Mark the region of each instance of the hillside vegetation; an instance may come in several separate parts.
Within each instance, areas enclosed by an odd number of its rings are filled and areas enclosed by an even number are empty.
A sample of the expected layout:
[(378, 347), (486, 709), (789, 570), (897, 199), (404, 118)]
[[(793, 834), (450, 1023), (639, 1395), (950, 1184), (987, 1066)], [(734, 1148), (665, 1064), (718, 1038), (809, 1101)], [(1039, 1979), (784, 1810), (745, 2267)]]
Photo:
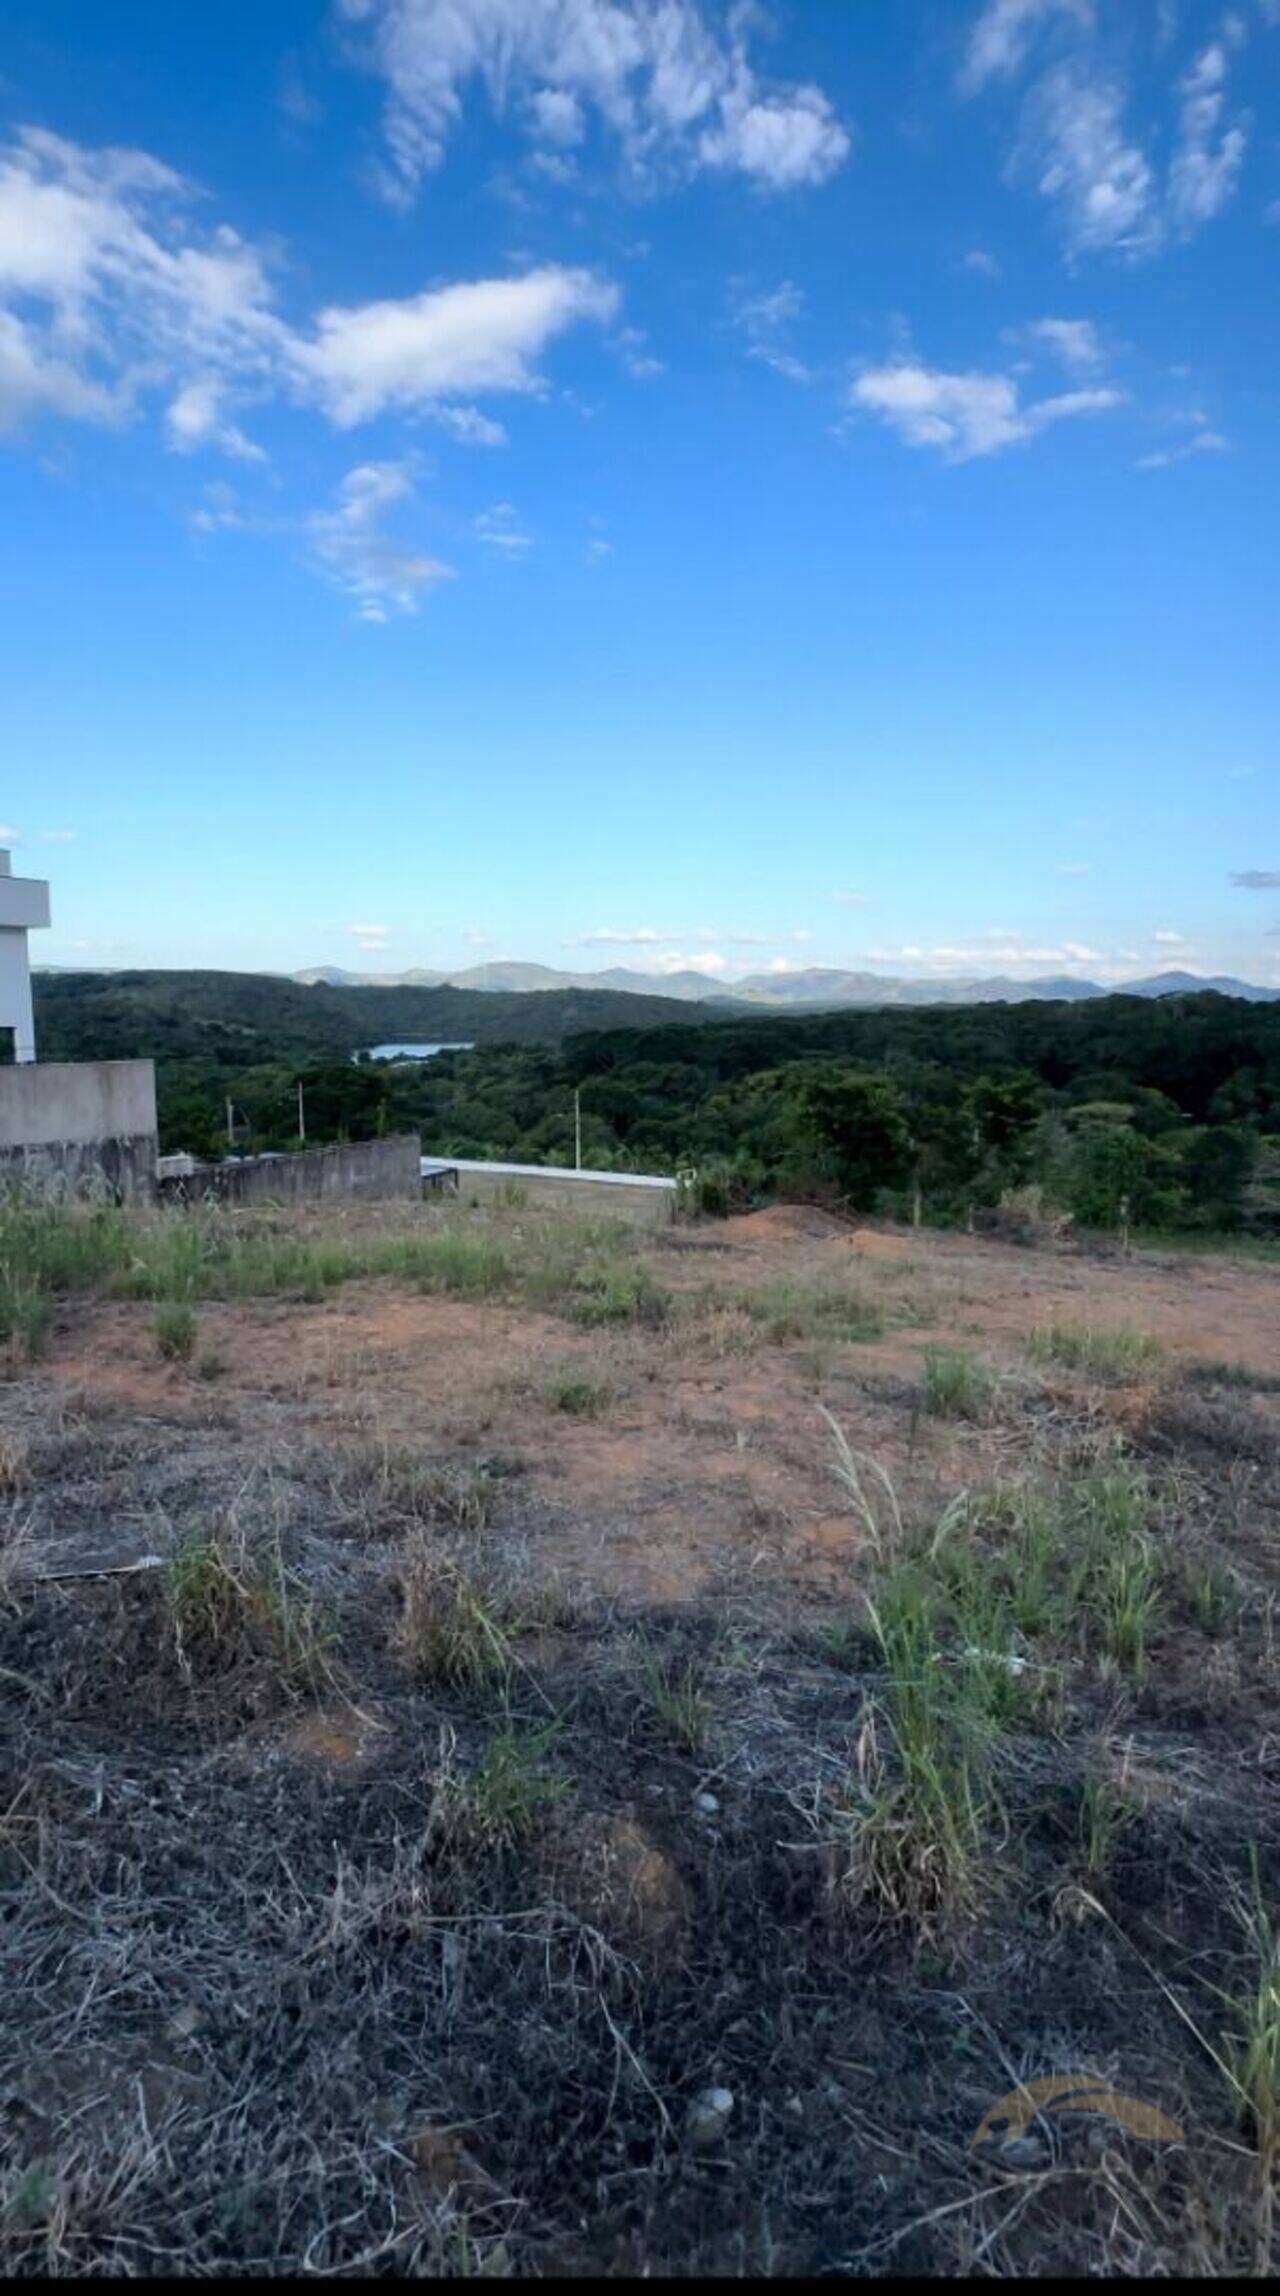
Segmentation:
[(570, 988), (533, 994), (472, 991), (447, 987), (354, 987), (304, 984), (282, 976), (217, 971), (49, 972), (34, 976), (36, 1025), (42, 1057), (52, 1060), (153, 1057), (164, 1063), (204, 1060), (230, 1069), (247, 1061), (350, 1054), (380, 1041), (468, 1041), (482, 1044), (559, 1041), (573, 1032), (612, 1025), (679, 1025), (684, 1009), (673, 1000)]
[[(225, 1146), (225, 1099), (235, 1100), (242, 1145), (279, 1149), (296, 1145), (297, 1083), (303, 1082), (309, 1142), (415, 1128), (430, 1149), (465, 1156), (565, 1163), (573, 1158), (575, 1094), (580, 1095), (585, 1162), (608, 1168), (695, 1172), (703, 1208), (723, 1210), (778, 1195), (808, 1196), (945, 1224), (980, 1217), (1065, 1212), (1085, 1227), (1280, 1233), (1280, 1007), (1202, 993), (1157, 1001), (1119, 996), (1093, 1002), (711, 1018), (690, 1005), (649, 1006), (620, 995), (310, 987), (253, 975), (68, 975), (40, 984), (39, 1023), (48, 1057), (156, 1055), (163, 1145), (217, 1155)], [(377, 1039), (471, 1035), (478, 1048), (410, 1066), (354, 1062), (351, 1053)]]

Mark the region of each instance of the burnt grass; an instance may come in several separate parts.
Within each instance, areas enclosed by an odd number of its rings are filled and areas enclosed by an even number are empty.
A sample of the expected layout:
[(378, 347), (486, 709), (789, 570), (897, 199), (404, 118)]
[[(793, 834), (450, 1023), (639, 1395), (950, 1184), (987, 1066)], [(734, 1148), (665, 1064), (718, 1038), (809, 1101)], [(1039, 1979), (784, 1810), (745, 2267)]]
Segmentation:
[[(13, 2272), (652, 2274), (1228, 2272), (1260, 2265), (1258, 2162), (1212, 2054), (1249, 1969), (1231, 1892), (1249, 1887), (1251, 1856), (1274, 1903), (1280, 1841), (1270, 1750), (1276, 1680), (1267, 1591), (1279, 1494), (1274, 1438), (1251, 1398), (1211, 1381), (1162, 1391), (1132, 1441), (1178, 1467), (1187, 1537), (1243, 1590), (1225, 1625), (1167, 1603), (1144, 1680), (1082, 1667), (1060, 1712), (1003, 1731), (976, 1914), (925, 1930), (834, 1894), (823, 1798), (852, 1761), (877, 1678), (873, 1653), (856, 1642), (832, 1655), (833, 1613), (779, 1581), (697, 1612), (646, 1613), (546, 1596), (517, 1480), (499, 1483), (486, 1527), (414, 1526), (509, 1589), (514, 1660), (501, 1681), (461, 1691), (416, 1682), (397, 1657), (395, 1560), (407, 1531), (392, 1494), (361, 1506), (314, 1438), (284, 1434), (265, 1459), (213, 1400), (202, 1424), (107, 1411), (52, 1418), (37, 1374), (22, 1374), (2, 1394), (19, 1461), (1, 1504), (9, 1563), (0, 1587), (0, 2264)], [(170, 1569), (49, 1577), (161, 1554), (211, 1520), (234, 1519), (244, 1554), (265, 1540), (294, 1596), (304, 1587), (325, 1630), (289, 1670), (267, 1636), (183, 1649), (173, 1631)], [(1094, 2115), (1046, 2117), (1003, 2150), (970, 2148), (983, 2113), (1021, 2078), (1086, 2070), (1174, 2116), (1187, 2141), (1156, 2144)], [(1113, 1856), (1085, 1886), (1079, 1853), (1082, 1782), (1101, 1745), (1131, 1782)], [(476, 1804), (495, 1739), (515, 1731), (555, 1787), (506, 1827)], [(645, 1693), (641, 1646), (701, 1685), (709, 1719), (696, 1751), (678, 1742)], [(733, 2092), (724, 2134), (700, 2149), (687, 2131), (690, 2104), (711, 2086)]]

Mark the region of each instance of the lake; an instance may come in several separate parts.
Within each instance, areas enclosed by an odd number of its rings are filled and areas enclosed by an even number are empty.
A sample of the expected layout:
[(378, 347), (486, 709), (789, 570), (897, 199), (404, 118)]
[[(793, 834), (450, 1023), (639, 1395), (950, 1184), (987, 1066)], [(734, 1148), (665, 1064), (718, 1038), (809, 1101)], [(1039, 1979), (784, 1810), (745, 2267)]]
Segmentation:
[(377, 1060), (428, 1060), (444, 1052), (475, 1049), (472, 1042), (413, 1042), (381, 1044), (367, 1049), (366, 1057)]

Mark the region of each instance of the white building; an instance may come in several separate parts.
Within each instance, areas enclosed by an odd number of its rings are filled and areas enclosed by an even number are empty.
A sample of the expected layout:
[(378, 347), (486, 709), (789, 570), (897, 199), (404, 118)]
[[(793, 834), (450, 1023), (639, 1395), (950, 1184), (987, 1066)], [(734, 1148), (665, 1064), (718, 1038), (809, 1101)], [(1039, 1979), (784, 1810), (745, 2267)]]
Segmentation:
[(0, 847), (0, 1031), (12, 1031), (15, 1063), (30, 1063), (35, 1061), (34, 1025), (27, 940), (28, 931), (50, 926), (49, 888), (45, 881), (13, 877), (11, 870), (11, 853)]

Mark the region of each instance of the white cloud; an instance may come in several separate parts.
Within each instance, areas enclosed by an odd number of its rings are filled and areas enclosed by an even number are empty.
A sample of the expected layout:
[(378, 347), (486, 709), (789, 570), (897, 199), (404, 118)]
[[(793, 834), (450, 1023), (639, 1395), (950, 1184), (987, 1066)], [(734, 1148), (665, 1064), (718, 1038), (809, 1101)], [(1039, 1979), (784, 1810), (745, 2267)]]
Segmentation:
[(1062, 393), (1024, 406), (1017, 381), (1012, 375), (981, 371), (949, 372), (930, 368), (909, 357), (864, 370), (853, 382), (850, 395), (854, 406), (883, 419), (910, 446), (936, 449), (949, 461), (958, 462), (990, 454), (1026, 440), (1056, 421), (1109, 410), (1122, 402), (1123, 392), (1107, 386)]
[(1082, 965), (1099, 968), (1108, 962), (1104, 953), (1083, 942), (1068, 940), (1055, 945), (1027, 944), (1018, 936), (999, 934), (993, 949), (990, 936), (985, 945), (917, 944), (870, 948), (862, 952), (867, 961), (887, 965), (909, 964), (924, 974), (944, 978), (954, 974), (989, 973), (994, 964), (1003, 973), (1027, 970), (1033, 973)]
[(812, 380), (811, 370), (787, 348), (785, 338), (790, 328), (804, 311), (805, 300), (802, 290), (792, 281), (783, 281), (775, 289), (748, 298), (737, 308), (736, 321), (747, 336), (748, 354), (791, 381), (805, 383)]
[(849, 138), (824, 95), (815, 87), (798, 87), (781, 96), (755, 95), (751, 75), (743, 73), (737, 88), (722, 100), (720, 123), (706, 131), (700, 139), (699, 151), (709, 166), (745, 174), (763, 188), (778, 191), (823, 182), (841, 166), (850, 149)]
[(849, 890), (840, 890), (833, 893), (830, 897), (835, 904), (845, 907), (860, 908), (870, 905), (871, 896), (861, 892)]
[(413, 613), (423, 593), (452, 574), (448, 565), (417, 552), (384, 531), (381, 522), (385, 513), (412, 494), (412, 473), (409, 465), (385, 462), (362, 465), (349, 472), (339, 488), (336, 508), (310, 517), (305, 528), (312, 557), (319, 567), (355, 602), (359, 620), (384, 623), (392, 613)]
[(583, 109), (578, 97), (564, 89), (544, 88), (535, 91), (530, 100), (530, 111), (538, 139), (563, 150), (580, 144), (586, 131)]
[(0, 825), (0, 845), (10, 847), (21, 844), (24, 840), (21, 831), (13, 826), (5, 825)]
[(1191, 946), (1182, 932), (1176, 929), (1166, 928), (1154, 932), (1151, 937), (1154, 944), (1170, 947), (1187, 947)]
[(643, 331), (634, 327), (620, 329), (615, 341), (626, 370), (634, 379), (645, 380), (656, 378), (665, 372), (665, 363), (646, 349), (647, 339)]
[(291, 358), (302, 387), (312, 392), (334, 421), (344, 428), (395, 406), (412, 408), (443, 399), (489, 391), (530, 392), (539, 387), (534, 364), (551, 339), (579, 320), (612, 318), (619, 302), (616, 288), (585, 270), (548, 265), (515, 278), (454, 284), (405, 299), (321, 310), (310, 341), (295, 340)]
[(1187, 238), (1220, 213), (1236, 190), (1248, 138), (1248, 116), (1227, 117), (1228, 51), (1248, 37), (1245, 19), (1227, 12), (1219, 36), (1205, 46), (1171, 92), (1177, 103), (1176, 144), (1163, 184), (1144, 147), (1125, 127), (1126, 87), (1111, 64), (1102, 65), (1095, 40), (1095, 12), (1087, 0), (990, 0), (974, 26), (960, 78), (961, 92), (971, 96), (995, 80), (1013, 80), (1026, 64), (1039, 34), (1053, 23), (1066, 35), (1066, 48), (1031, 82), (1010, 171), (1029, 177), (1056, 208), (1071, 252), (1110, 250), (1134, 257), (1150, 254), (1173, 238)]
[(1096, 327), (1092, 321), (1079, 319), (1044, 318), (1030, 323), (1025, 332), (1052, 353), (1074, 373), (1086, 373), (1094, 371), (1103, 364), (1104, 355)]
[(243, 460), (263, 459), (236, 419), (240, 405), (275, 397), (316, 405), (336, 425), (344, 428), (395, 408), (429, 417), (465, 443), (500, 445), (506, 433), (470, 401), (490, 393), (532, 393), (544, 388), (536, 363), (552, 341), (576, 323), (612, 321), (619, 305), (617, 288), (584, 269), (547, 263), (512, 277), (452, 282), (404, 298), (322, 309), (310, 324), (291, 324), (280, 311), (269, 257), (226, 225), (197, 229), (195, 187), (145, 152), (111, 149), (90, 150), (41, 130), (25, 129), (0, 150), (0, 429), (48, 414), (100, 422), (125, 420), (155, 392), (165, 394), (168, 444), (186, 454), (209, 446)]
[(475, 519), (474, 530), (479, 539), (508, 557), (521, 555), (532, 546), (532, 536), (521, 528), (517, 512), (512, 504), (504, 501), (494, 505)]
[(710, 942), (722, 937), (714, 928), (706, 927), (670, 932), (660, 931), (651, 927), (624, 929), (602, 927), (578, 936), (579, 945), (608, 945), (654, 947), (693, 940)]
[(41, 843), (62, 846), (75, 842), (76, 831), (67, 828), (43, 830), (37, 833), (37, 841)]
[(1138, 459), (1136, 467), (1140, 469), (1160, 469), (1173, 466), (1191, 457), (1230, 451), (1230, 443), (1226, 437), (1208, 427), (1202, 427), (1180, 443), (1165, 449), (1154, 450)]
[(506, 445), (507, 433), (500, 423), (486, 416), (473, 406), (440, 405), (430, 409), (431, 418), (460, 443), (490, 447)]
[(223, 410), (225, 387), (216, 377), (204, 376), (183, 384), (166, 410), (166, 427), (170, 444), (178, 452), (191, 452), (210, 443), (216, 445), (233, 458), (252, 461), (266, 461), (265, 453), (227, 418)]
[(391, 928), (384, 924), (376, 923), (352, 923), (345, 928), (348, 935), (354, 938), (363, 950), (374, 953), (384, 950), (391, 936)]
[(1090, 0), (986, 0), (971, 31), (959, 77), (960, 92), (968, 96), (976, 95), (993, 80), (1012, 78), (1021, 68), (1037, 35), (1055, 19), (1068, 18), (1077, 26), (1088, 30), (1094, 20)]
[(473, 85), (482, 84), (496, 110), (518, 100), (537, 147), (552, 157), (581, 143), (589, 113), (618, 143), (627, 172), (642, 184), (703, 168), (739, 172), (764, 189), (778, 191), (826, 180), (848, 156), (850, 138), (821, 89), (809, 84), (773, 85), (762, 82), (747, 53), (750, 12), (735, 10), (723, 30), (700, 0), (466, 0), (465, 6), (436, 0), (338, 0), (341, 15), (364, 28), (367, 56), (387, 84), (386, 130), (391, 162), (387, 190), (403, 199), (443, 160)]
[(700, 948), (691, 953), (675, 950), (665, 950), (654, 959), (651, 970), (662, 976), (670, 976), (686, 970), (691, 970), (717, 976), (724, 974), (728, 968), (728, 962), (724, 955), (713, 950)]
[(1055, 68), (1038, 84), (1029, 101), (1013, 166), (1033, 179), (1042, 195), (1059, 208), (1069, 243), (1077, 251), (1111, 248), (1135, 254), (1150, 251), (1159, 241), (1157, 189), (1152, 168), (1141, 149), (1127, 139), (1123, 127), (1124, 96), (1120, 86), (1074, 65)]
[(1002, 268), (997, 258), (987, 248), (976, 246), (966, 251), (959, 259), (958, 269), (980, 277), (996, 280), (1002, 276)]
[(218, 372), (227, 365), (253, 375), (271, 355), (279, 332), (265, 256), (224, 225), (197, 238), (185, 222), (193, 188), (162, 163), (139, 151), (109, 148), (92, 151), (43, 130), (25, 128), (0, 154), (0, 419), (13, 423), (44, 410), (104, 421), (125, 415), (143, 381)]
[(1180, 138), (1169, 171), (1169, 206), (1175, 227), (1187, 235), (1218, 214), (1235, 192), (1247, 142), (1247, 128), (1242, 119), (1223, 128), (1227, 58), (1222, 42), (1214, 42), (1202, 51), (1180, 85), (1181, 103)]

